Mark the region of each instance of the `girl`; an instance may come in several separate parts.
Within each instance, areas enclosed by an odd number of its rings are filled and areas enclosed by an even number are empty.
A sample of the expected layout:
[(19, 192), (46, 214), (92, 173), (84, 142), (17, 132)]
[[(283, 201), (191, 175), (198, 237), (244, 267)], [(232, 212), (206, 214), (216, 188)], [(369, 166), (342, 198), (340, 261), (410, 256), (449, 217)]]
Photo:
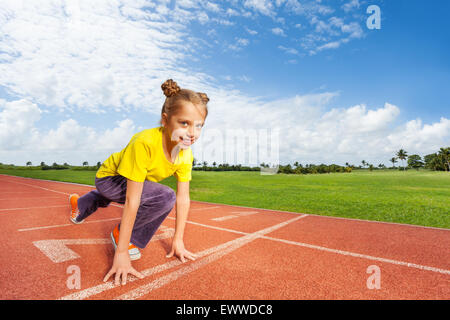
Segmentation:
[[(166, 97), (161, 113), (160, 127), (144, 130), (134, 135), (128, 144), (122, 151), (112, 154), (101, 166), (96, 174), (95, 183), (96, 189), (80, 197), (76, 194), (70, 195), (71, 214), (70, 219), (75, 225), (81, 223), (99, 207), (107, 207), (112, 201), (124, 204), (121, 222), (111, 231), (111, 239), (115, 249), (115, 253), (112, 266), (104, 278), (105, 282), (115, 273), (115, 284), (126, 284), (128, 272), (142, 279), (143, 275), (132, 267), (131, 261), (141, 258), (140, 249), (144, 248), (176, 203), (176, 226), (171, 249), (167, 257), (177, 256), (183, 263), (187, 259), (195, 260), (196, 255), (185, 249), (183, 241), (184, 230), (190, 204), (189, 189), (193, 160), (193, 155), (190, 146), (198, 139), (208, 113), (207, 104), (209, 100), (206, 94), (180, 88), (172, 79), (167, 79), (161, 87)], [(172, 188), (156, 183), (171, 175), (177, 177), (177, 190), (176, 195)]]

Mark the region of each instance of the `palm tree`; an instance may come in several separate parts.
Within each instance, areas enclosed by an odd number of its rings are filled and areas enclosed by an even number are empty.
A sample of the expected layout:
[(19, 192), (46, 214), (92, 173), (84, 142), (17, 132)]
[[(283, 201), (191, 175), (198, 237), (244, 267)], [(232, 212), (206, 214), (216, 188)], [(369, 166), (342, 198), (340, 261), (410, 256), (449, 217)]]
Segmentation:
[(444, 148), (441, 147), (438, 153), (439, 156), (441, 156), (446, 164), (444, 167), (445, 167), (445, 170), (450, 172), (450, 147)]
[(397, 152), (396, 157), (397, 155), (398, 159), (402, 160), (403, 170), (405, 170), (405, 168), (403, 164), (403, 160), (405, 160), (407, 156), (407, 152), (405, 150), (401, 149)]
[(395, 157), (394, 157), (390, 159), (390, 162), (394, 163), (393, 164), (393, 169), (395, 166), (396, 161), (397, 163), (397, 158)]
[(365, 160), (360, 161), (362, 162), (363, 167), (365, 167), (366, 163), (367, 164)]

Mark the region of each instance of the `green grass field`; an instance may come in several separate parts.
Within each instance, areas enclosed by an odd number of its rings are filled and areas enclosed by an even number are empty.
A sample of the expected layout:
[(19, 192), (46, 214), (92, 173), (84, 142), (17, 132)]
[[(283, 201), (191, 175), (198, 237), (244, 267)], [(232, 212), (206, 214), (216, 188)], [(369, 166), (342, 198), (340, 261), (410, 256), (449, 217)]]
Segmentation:
[[(280, 210), (312, 214), (401, 223), (444, 228), (450, 228), (450, 172), (419, 171), (411, 170), (405, 172), (388, 170), (382, 171), (359, 171), (348, 173), (298, 175), (279, 174), (275, 175), (262, 175), (258, 172), (215, 172), (193, 171), (193, 179), (191, 183), (191, 200), (211, 202)], [(94, 185), (95, 171), (55, 170), (0, 169), (0, 173), (43, 179), (73, 182)], [(176, 181), (173, 176), (160, 182), (176, 190)]]

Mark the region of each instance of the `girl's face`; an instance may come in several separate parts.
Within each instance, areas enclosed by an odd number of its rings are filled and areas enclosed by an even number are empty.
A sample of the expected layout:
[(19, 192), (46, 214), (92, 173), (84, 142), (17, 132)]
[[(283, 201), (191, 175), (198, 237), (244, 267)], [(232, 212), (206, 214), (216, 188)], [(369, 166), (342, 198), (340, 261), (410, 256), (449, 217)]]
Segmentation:
[(202, 128), (204, 124), (204, 114), (201, 113), (201, 108), (197, 108), (190, 102), (185, 102), (176, 114), (172, 115), (170, 119), (168, 119), (167, 114), (163, 113), (162, 123), (164, 126), (167, 133), (170, 137), (172, 144), (178, 146), (183, 149), (189, 148), (200, 136)]

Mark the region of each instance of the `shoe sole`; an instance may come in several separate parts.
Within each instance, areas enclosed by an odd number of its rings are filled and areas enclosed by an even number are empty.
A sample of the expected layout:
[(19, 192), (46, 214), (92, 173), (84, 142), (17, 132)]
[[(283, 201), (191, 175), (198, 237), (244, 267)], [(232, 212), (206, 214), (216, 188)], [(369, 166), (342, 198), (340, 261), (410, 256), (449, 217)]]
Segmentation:
[[(80, 221), (80, 222), (75, 220), (75, 218), (74, 220), (70, 214), (69, 218), (72, 223), (76, 224), (80, 224), (85, 220)], [(72, 210), (72, 207), (70, 199), (71, 199), (71, 197), (75, 194), (71, 194), (70, 196), (69, 194), (69, 202), (70, 210)]]
[[(130, 260), (137, 260), (141, 258), (141, 254), (140, 252), (136, 254), (130, 254), (130, 251), (129, 254)], [(111, 240), (115, 250), (117, 250), (117, 245), (114, 238), (113, 233), (112, 231), (110, 234)]]

